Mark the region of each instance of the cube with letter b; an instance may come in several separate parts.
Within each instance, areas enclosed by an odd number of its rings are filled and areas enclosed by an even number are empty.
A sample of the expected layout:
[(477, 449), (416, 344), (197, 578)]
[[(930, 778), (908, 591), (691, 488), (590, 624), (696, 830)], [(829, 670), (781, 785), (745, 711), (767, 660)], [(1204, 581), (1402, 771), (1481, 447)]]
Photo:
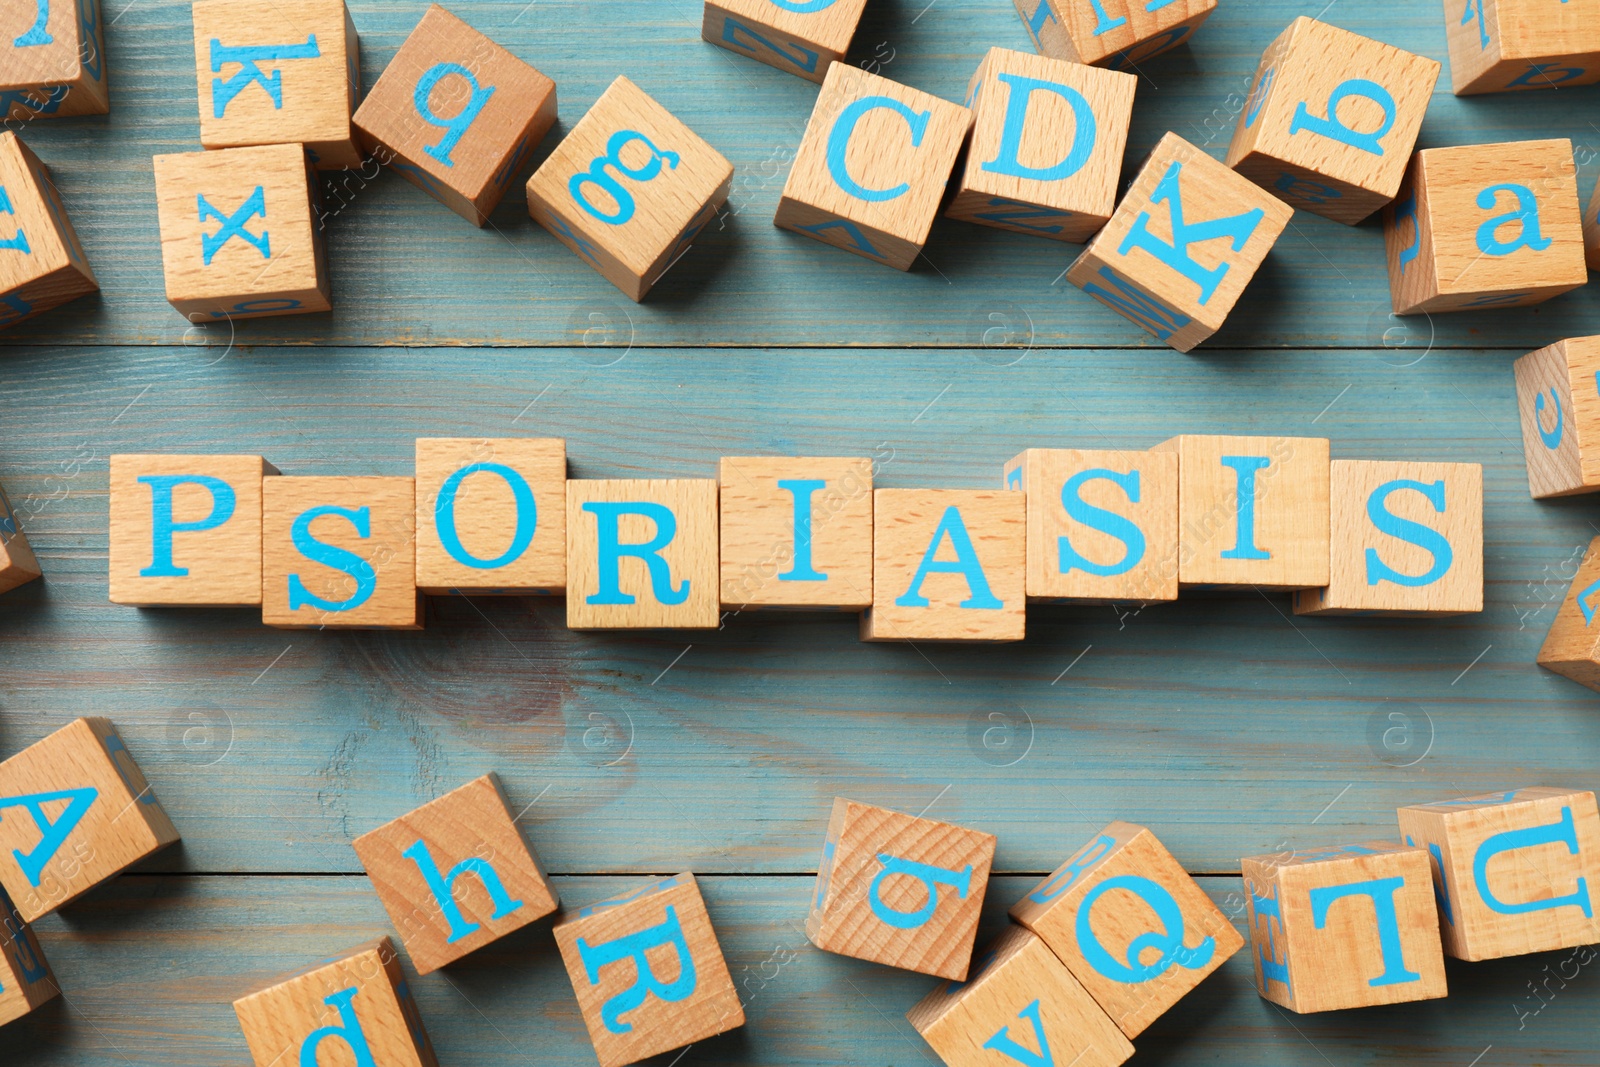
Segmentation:
[(2, 486), (0, 486), (0, 593), (7, 592), (42, 576), (42, 570)]
[(1458, 95), (1580, 86), (1600, 82), (1600, 22), (1583, 4), (1549, 3), (1544, 0), (1443, 0), (1454, 93)]
[(1040, 53), (1053, 58), (1125, 71), (1186, 41), (1217, 7), (1217, 0), (1014, 0), (1017, 11)]
[(1591, 541), (1554, 619), (1537, 657), (1538, 665), (1600, 691), (1600, 630), (1594, 627), (1596, 613), (1600, 608), (1600, 536)]
[(1600, 336), (1565, 339), (1519, 358), (1513, 365), (1530, 495), (1536, 499), (1600, 491)]
[(705, 0), (702, 34), (704, 40), (814, 82), (822, 82), (832, 62), (844, 60), (867, 0)]
[(99, 286), (47, 168), (13, 131), (0, 131), (0, 327), (8, 326), (98, 290)]
[(102, 114), (108, 113), (109, 105), (100, 0), (9, 0), (0, 16), (0, 121)]
[(718, 586), (718, 485), (713, 480), (572, 480), (567, 483), (567, 624), (572, 629), (717, 628), (721, 619)]
[(792, 457), (722, 457), (719, 478), (722, 604), (737, 608), (864, 609), (872, 602), (873, 506), (871, 459)]
[(20, 1018), (59, 995), (60, 991), (31, 926), (23, 921), (4, 890), (0, 888), (0, 1026)]

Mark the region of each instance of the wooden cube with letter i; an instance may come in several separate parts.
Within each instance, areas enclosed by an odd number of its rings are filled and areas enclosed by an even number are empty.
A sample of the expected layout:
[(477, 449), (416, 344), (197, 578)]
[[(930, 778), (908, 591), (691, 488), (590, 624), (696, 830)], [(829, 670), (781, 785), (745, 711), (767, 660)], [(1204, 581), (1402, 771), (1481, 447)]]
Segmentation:
[(743, 1026), (744, 1010), (725, 962), (695, 875), (684, 873), (652, 883), (640, 889), (581, 908), (556, 926), (553, 931), (601, 1067), (620, 1067)]
[(1187, 352), (1218, 331), (1291, 218), (1294, 209), (1171, 132), (1157, 144), (1110, 221), (1069, 268), (1066, 279), (1175, 349)]
[(98, 290), (98, 284), (67, 215), (59, 193), (46, 167), (13, 131), (0, 131), (0, 329)]
[(867, 0), (705, 0), (702, 31), (704, 40), (814, 82), (822, 82), (832, 62), (844, 60)]
[(1600, 608), (1600, 536), (1590, 542), (1571, 584), (1559, 608), (1537, 657), (1538, 665), (1600, 692), (1600, 629), (1594, 626), (1596, 613)]
[(567, 482), (567, 625), (573, 629), (717, 628), (720, 623), (718, 548), (718, 485), (712, 480), (667, 479), (661, 480), (572, 480)]
[(1538, 0), (1443, 0), (1454, 94), (1459, 95), (1581, 86), (1600, 82), (1600, 21), (1583, 4), (1553, 4)]
[(1600, 491), (1600, 336), (1565, 339), (1519, 358), (1513, 365), (1530, 495), (1537, 499)]
[(43, 576), (41, 568), (6, 494), (4, 488), (0, 485), (0, 593), (7, 592)]
[(968, 130), (971, 113), (965, 108), (841, 62), (828, 70), (780, 198), (774, 225), (901, 270), (909, 270), (927, 241), (949, 179)]
[(0, 122), (41, 118), (107, 114), (109, 105), (100, 0), (9, 0), (0, 14)]
[(1017, 11), (1040, 53), (1053, 58), (1125, 71), (1186, 41), (1217, 7), (1217, 0), (1013, 0)]
[(994, 835), (836, 797), (827, 831), (815, 892), (805, 928), (808, 939), (826, 951), (957, 981), (966, 980), (996, 844)]
[(873, 545), (872, 461), (864, 458), (759, 457), (722, 457), (719, 478), (722, 604), (733, 608), (864, 609), (872, 603)]
[(4, 890), (0, 888), (0, 1026), (20, 1018), (60, 995), (60, 990), (31, 926), (23, 921)]

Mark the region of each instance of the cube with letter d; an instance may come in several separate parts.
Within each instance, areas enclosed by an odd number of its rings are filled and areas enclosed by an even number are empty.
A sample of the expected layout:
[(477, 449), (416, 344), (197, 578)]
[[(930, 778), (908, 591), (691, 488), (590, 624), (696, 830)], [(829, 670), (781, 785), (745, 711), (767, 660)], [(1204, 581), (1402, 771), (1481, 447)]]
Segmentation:
[(720, 466), (722, 604), (737, 608), (864, 609), (872, 602), (873, 501), (872, 460), (862, 458), (762, 457), (723, 457)]
[(567, 482), (567, 624), (572, 629), (717, 628), (720, 621), (718, 557), (718, 486), (715, 480), (572, 480)]

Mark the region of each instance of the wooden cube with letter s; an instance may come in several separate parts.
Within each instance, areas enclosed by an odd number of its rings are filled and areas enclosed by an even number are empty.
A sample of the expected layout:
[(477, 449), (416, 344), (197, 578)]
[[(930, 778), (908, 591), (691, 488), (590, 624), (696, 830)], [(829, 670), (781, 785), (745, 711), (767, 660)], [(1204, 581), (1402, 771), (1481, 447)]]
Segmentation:
[(873, 464), (870, 459), (841, 457), (722, 457), (719, 474), (722, 604), (730, 607), (859, 610), (871, 606), (873, 565)]
[(1581, 3), (1548, 3), (1543, 0), (1443, 0), (1454, 94), (1458, 95), (1582, 86), (1600, 81), (1600, 20)]
[(1584, 337), (1562, 340), (1521, 357), (1513, 364), (1530, 494), (1537, 499), (1600, 491), (1600, 337)]
[(2, 486), (0, 486), (0, 593), (4, 593), (41, 577), (42, 571), (17, 516)]
[(1217, 0), (1013, 0), (1017, 11), (1040, 53), (1053, 58), (1118, 70), (1127, 70), (1186, 41), (1217, 7)]
[(1600, 692), (1600, 629), (1594, 625), (1597, 611), (1600, 607), (1600, 536), (1590, 542), (1569, 588), (1558, 610), (1536, 659), (1539, 665)]
[(662, 480), (571, 480), (567, 482), (567, 625), (573, 629), (717, 628), (720, 623), (718, 544), (718, 486), (715, 480), (666, 479)]
[(0, 1026), (20, 1018), (60, 995), (60, 990), (31, 926), (23, 921), (4, 890), (0, 888)]
[(705, 0), (702, 31), (704, 40), (819, 84), (833, 62), (844, 60), (867, 0)]
[(0, 122), (109, 113), (109, 103), (100, 0), (8, 0), (0, 14)]
[(99, 286), (47, 168), (13, 131), (0, 131), (0, 329), (21, 321), (98, 290)]

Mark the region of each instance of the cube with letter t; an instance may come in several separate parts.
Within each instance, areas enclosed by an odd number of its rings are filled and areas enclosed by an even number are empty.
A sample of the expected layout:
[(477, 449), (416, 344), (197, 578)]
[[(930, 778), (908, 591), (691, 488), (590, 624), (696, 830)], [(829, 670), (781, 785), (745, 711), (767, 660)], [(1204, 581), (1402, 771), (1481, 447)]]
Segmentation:
[(0, 121), (102, 114), (109, 112), (109, 103), (100, 0), (9, 0), (0, 12)]
[(572, 629), (717, 628), (721, 619), (718, 586), (718, 486), (714, 480), (572, 480), (567, 483), (567, 624)]
[(1134, 70), (1137, 65), (1186, 41), (1217, 7), (1217, 0), (1014, 0), (1017, 11), (1039, 51), (1049, 57), (1118, 70)]
[(873, 505), (872, 460), (860, 458), (762, 457), (723, 457), (720, 466), (722, 604), (737, 608), (863, 609), (872, 602)]

